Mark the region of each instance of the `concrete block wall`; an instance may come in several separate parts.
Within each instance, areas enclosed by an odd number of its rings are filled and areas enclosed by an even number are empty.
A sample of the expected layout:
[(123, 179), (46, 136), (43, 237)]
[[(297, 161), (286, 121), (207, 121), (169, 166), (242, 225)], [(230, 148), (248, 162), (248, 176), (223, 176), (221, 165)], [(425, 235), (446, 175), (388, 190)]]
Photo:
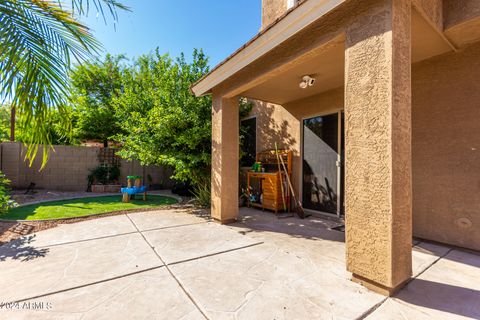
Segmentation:
[(24, 169), (23, 168), (23, 164), (20, 166), (21, 160), (21, 145), (17, 143), (2, 143), (0, 146), (0, 157), (2, 161), (0, 161), (0, 169), (12, 182), (19, 183), (21, 180), (23, 184), (23, 179), (20, 175), (20, 168)]
[(139, 175), (143, 177), (146, 185), (149, 183), (147, 177), (149, 174), (152, 178), (152, 184), (157, 184), (163, 186), (163, 188), (168, 189), (173, 187), (173, 181), (169, 177), (173, 174), (173, 170), (169, 168), (158, 166), (143, 166), (137, 161), (127, 161), (123, 159), (121, 161), (121, 167), (120, 184), (126, 184), (126, 177), (130, 175)]
[[(49, 155), (49, 160), (42, 170), (41, 166), (43, 151), (40, 149), (36, 158), (31, 167), (25, 159), (25, 149), (21, 143), (4, 142), (0, 144), (0, 170), (6, 174), (7, 178), (12, 181), (12, 187), (20, 189), (28, 187), (31, 182), (36, 183), (36, 188), (45, 189), (67, 191), (86, 191), (88, 182), (87, 177), (91, 169), (96, 168), (99, 164), (97, 153), (99, 149), (94, 147), (62, 146), (54, 146)], [(152, 175), (152, 184), (162, 184), (165, 188), (169, 188), (173, 185), (169, 177), (171, 176), (171, 170), (157, 166), (141, 166), (138, 161), (129, 161), (121, 160), (121, 168), (120, 184), (126, 184), (126, 176), (131, 175)]]

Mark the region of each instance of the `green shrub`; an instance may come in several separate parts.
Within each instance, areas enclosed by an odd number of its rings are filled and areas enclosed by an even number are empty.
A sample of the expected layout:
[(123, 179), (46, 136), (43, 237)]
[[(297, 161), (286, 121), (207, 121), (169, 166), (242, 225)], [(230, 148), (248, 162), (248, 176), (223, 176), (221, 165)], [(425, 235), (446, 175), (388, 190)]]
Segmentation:
[(206, 179), (204, 179), (200, 182), (195, 185), (193, 192), (196, 201), (198, 205), (205, 208), (209, 208), (211, 205), (211, 187), (210, 180)]
[(109, 166), (101, 165), (91, 170), (90, 169), (90, 174), (88, 176), (88, 180), (92, 183), (96, 183), (105, 184), (103, 185), (111, 184), (117, 182), (120, 176), (120, 168), (117, 166)]
[(5, 173), (4, 175), (1, 171), (0, 174), (0, 214), (3, 213), (7, 212), (9, 208), (11, 208), (17, 206), (16, 202), (10, 198), (10, 180), (6, 178)]

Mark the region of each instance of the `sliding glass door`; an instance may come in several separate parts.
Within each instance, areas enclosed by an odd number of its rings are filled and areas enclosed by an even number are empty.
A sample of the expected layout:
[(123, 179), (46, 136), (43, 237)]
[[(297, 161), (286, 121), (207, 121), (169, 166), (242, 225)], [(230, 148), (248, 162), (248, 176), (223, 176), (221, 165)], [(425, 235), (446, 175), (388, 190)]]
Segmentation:
[(343, 113), (340, 112), (332, 114), (310, 118), (303, 121), (303, 166), (302, 197), (304, 209), (308, 209), (337, 215), (339, 216), (343, 214), (343, 171), (342, 166), (343, 144)]

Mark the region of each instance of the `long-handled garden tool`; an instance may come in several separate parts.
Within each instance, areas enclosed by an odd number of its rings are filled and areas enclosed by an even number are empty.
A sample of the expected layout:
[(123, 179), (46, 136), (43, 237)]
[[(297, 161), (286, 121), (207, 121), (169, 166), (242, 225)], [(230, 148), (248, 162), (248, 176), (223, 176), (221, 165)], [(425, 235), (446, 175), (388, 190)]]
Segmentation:
[(280, 162), (280, 158), (278, 150), (277, 143), (275, 143), (275, 148), (277, 160), (277, 163), (280, 176), (280, 184), (282, 196), (282, 199), (284, 211), (287, 211), (285, 197), (283, 182), (282, 173)]
[[(287, 211), (287, 207), (286, 203), (284, 186), (283, 181), (281, 166), (280, 161), (280, 157), (278, 149), (277, 143), (275, 143), (275, 148), (277, 160), (278, 169), (280, 177), (280, 183), (282, 198), (283, 208), (286, 213)], [(294, 215), (287, 215), (289, 216), (284, 216), (286, 217), (290, 217)]]
[(301, 203), (297, 198), (295, 194), (294, 190), (289, 177), (289, 173), (286, 167), (282, 157), (279, 157), (281, 163), (284, 170), (286, 174), (286, 179), (295, 204), (295, 211), (300, 218), (304, 219), (306, 216)]

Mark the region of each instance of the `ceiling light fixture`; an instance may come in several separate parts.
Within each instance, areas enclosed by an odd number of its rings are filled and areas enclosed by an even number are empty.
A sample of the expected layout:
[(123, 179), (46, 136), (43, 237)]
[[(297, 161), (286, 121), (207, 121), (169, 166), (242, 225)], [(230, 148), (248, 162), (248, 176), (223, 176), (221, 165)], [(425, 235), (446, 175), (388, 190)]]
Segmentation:
[(302, 80), (299, 85), (300, 88), (305, 89), (314, 85), (316, 80), (316, 79), (311, 76), (307, 75), (306, 75), (302, 77)]

